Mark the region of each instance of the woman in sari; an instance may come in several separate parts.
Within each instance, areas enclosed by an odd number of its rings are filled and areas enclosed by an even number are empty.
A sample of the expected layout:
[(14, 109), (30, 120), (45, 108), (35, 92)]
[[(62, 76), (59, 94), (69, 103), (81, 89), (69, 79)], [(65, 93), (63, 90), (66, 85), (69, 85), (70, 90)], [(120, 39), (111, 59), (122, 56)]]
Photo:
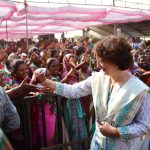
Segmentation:
[[(87, 132), (85, 122), (85, 115), (83, 112), (83, 110), (81, 102), (79, 98), (75, 99), (69, 99), (71, 98), (67, 99), (66, 100), (64, 103), (64, 117), (68, 132), (71, 140), (76, 140), (84, 138), (87, 138)], [(72, 68), (75, 68), (77, 64), (77, 58), (76, 56), (71, 54), (68, 54), (64, 56), (63, 61), (63, 72), (61, 76), (62, 80), (60, 81), (63, 83), (71, 84), (72, 85), (78, 82), (79, 80), (79, 76), (77, 71)], [(80, 150), (82, 149), (80, 144), (75, 144), (72, 146), (72, 150), (76, 150), (76, 149)]]
[[(58, 59), (53, 57), (54, 58), (49, 58), (47, 61), (47, 69), (48, 69), (50, 74), (49, 79), (51, 79), (53, 81), (61, 82), (60, 73), (61, 65)], [(63, 143), (68, 142), (69, 142), (69, 136), (66, 126), (64, 122), (64, 117), (62, 114), (62, 130), (63, 136), (62, 134), (63, 138)], [(56, 107), (56, 103), (57, 102), (53, 103), (53, 108), (52, 106), (53, 110), (53, 113), (56, 113), (58, 111)], [(57, 121), (59, 121), (58, 120), (56, 121), (57, 120), (53, 121), (53, 125), (54, 123), (56, 124), (56, 128), (57, 128), (55, 136), (57, 134), (58, 126), (59, 125)], [(58, 110), (62, 112), (63, 110), (63, 109), (61, 106), (61, 109)], [(68, 149), (68, 150), (72, 148), (70, 146), (66, 148)], [(57, 139), (59, 138), (58, 136)]]
[[(55, 108), (56, 109), (55, 103), (52, 99), (51, 96), (49, 99), (48, 95), (44, 102), (45, 118), (46, 130), (47, 142), (47, 146), (54, 145), (56, 142), (56, 112)], [(44, 136), (43, 130), (42, 113), (40, 103), (38, 103), (38, 126), (40, 141), (42, 147), (44, 144), (43, 138)], [(46, 68), (40, 68), (34, 71), (37, 72), (35, 73), (39, 72), (43, 73), (48, 79), (50, 77), (50, 73), (48, 69)], [(37, 84), (38, 87), (44, 88), (41, 84)], [(43, 89), (43, 91), (48, 92), (49, 92), (49, 89)]]
[(49, 78), (54, 81), (60, 82), (60, 71), (61, 65), (58, 59), (53, 57), (54, 58), (49, 58), (47, 61), (47, 69), (49, 70), (49, 74), (50, 74)]
[(54, 82), (45, 78), (44, 75), (40, 74), (37, 75), (37, 81), (50, 88), (54, 90), (58, 94), (70, 98), (77, 98), (85, 96), (91, 94), (93, 95), (93, 100), (96, 116), (96, 129), (92, 141), (90, 150), (133, 150), (141, 141), (143, 135), (150, 133), (150, 119), (149, 115), (147, 115), (150, 111), (150, 104), (149, 100), (150, 96), (149, 89), (144, 83), (130, 73), (128, 69), (133, 64), (133, 60), (131, 52), (132, 48), (125, 38), (113, 36), (103, 37), (103, 39), (95, 45), (95, 49), (97, 60), (99, 65), (103, 71), (94, 74), (90, 77), (83, 81), (79, 83), (72, 85), (65, 84)]
[[(21, 149), (23, 150), (25, 149), (24, 144), (25, 146), (24, 128), (23, 111), (23, 106), (21, 102), (22, 98), (25, 96), (29, 95), (30, 92), (37, 92), (38, 87), (35, 86), (27, 83), (31, 82), (30, 81), (30, 72), (28, 67), (22, 60), (16, 59), (18, 60), (14, 60), (14, 63), (12, 67), (12, 75), (13, 77), (12, 84), (11, 86), (16, 88), (20, 87), (23, 85), (24, 87), (17, 91), (17, 90), (13, 92), (12, 93), (13, 96), (10, 96), (15, 98), (13, 99), (20, 99), (20, 103), (15, 102), (17, 101), (12, 101), (14, 102), (20, 117), (21, 121), (21, 125), (19, 129), (13, 132), (12, 132), (10, 141), (11, 141), (13, 146), (15, 150)], [(38, 125), (37, 127), (38, 111), (36, 101), (32, 104), (31, 108), (31, 123), (32, 141), (32, 146), (34, 150), (37, 149), (38, 149), (38, 142), (39, 144), (38, 137)]]

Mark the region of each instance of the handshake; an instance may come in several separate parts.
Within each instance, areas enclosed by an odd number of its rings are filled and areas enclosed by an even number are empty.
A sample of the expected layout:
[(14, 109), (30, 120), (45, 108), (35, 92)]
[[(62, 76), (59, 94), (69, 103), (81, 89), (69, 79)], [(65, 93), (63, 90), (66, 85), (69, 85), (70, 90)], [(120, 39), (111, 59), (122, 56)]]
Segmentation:
[(42, 91), (46, 88), (40, 83), (46, 79), (44, 75), (45, 74), (39, 73), (41, 74), (34, 74), (31, 80), (27, 77), (19, 84), (18, 88), (20, 92), (20, 93), (24, 93), (24, 95), (28, 95), (29, 93), (44, 92)]
[(46, 79), (45, 75), (41, 70), (37, 69), (34, 73), (30, 82), (30, 84), (38, 84), (38, 83), (42, 84)]
[(14, 98), (31, 95), (35, 95), (38, 91), (38, 93), (41, 92), (39, 93), (44, 92), (46, 92), (53, 91), (48, 88), (42, 85), (42, 84), (46, 79), (45, 75), (41, 72), (37, 72), (35, 71), (31, 80), (30, 81), (29, 77), (27, 77), (18, 85), (16, 85), (9, 90), (6, 91), (6, 92), (9, 96), (9, 97), (13, 99)]

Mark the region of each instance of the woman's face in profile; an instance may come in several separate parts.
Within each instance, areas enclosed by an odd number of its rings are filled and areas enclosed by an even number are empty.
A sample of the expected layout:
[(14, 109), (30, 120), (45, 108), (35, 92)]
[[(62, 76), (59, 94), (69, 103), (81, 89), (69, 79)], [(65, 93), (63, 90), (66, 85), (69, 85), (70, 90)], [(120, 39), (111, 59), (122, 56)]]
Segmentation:
[(118, 67), (114, 64), (107, 60), (105, 60), (99, 57), (95, 58), (97, 59), (97, 63), (98, 67), (99, 67), (103, 70), (106, 75), (110, 75), (118, 70)]

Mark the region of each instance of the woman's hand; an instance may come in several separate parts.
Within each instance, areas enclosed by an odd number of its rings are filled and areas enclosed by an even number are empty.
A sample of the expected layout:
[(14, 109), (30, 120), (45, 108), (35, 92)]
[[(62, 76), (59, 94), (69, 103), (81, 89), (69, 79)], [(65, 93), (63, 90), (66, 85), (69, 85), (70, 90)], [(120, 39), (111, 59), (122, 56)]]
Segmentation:
[(33, 84), (41, 83), (42, 84), (46, 79), (45, 75), (41, 72), (38, 73), (34, 72), (33, 76), (30, 83), (35, 83)]
[(43, 87), (39, 90), (41, 90), (41, 92), (53, 92), (53, 89), (47, 88), (48, 87)]
[(83, 62), (84, 60), (87, 64), (90, 60), (90, 54), (85, 53), (83, 56)]
[(36, 86), (31, 84), (26, 83), (24, 84), (23, 84), (20, 86), (21, 90), (25, 92), (26, 93), (35, 92), (39, 92), (40, 90), (41, 89)]
[(99, 127), (100, 131), (104, 136), (111, 137), (119, 137), (119, 135), (120, 137), (119, 132), (117, 128), (112, 126), (106, 122), (99, 122)]
[(37, 92), (41, 91), (40, 88), (37, 87), (37, 86), (30, 84), (27, 83), (28, 77), (26, 77), (18, 87), (18, 85), (15, 87), (11, 88), (11, 89), (6, 91), (6, 92), (11, 99), (14, 99), (19, 97), (23, 97), (27, 95), (31, 92)]
[(30, 61), (33, 62), (34, 62), (36, 58), (36, 54), (34, 52), (31, 56)]
[(22, 91), (26, 93), (33, 92), (37, 92), (41, 90), (36, 86), (31, 84), (29, 84), (26, 82), (29, 80), (27, 76), (21, 83), (19, 86)]
[(82, 56), (81, 61), (82, 62), (88, 63), (90, 60), (90, 54), (86, 53), (85, 52)]

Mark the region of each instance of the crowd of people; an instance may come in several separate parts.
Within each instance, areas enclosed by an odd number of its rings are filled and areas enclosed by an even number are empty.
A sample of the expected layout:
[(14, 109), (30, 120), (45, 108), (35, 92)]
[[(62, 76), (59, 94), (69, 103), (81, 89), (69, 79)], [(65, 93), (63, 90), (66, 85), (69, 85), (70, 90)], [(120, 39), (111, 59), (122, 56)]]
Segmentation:
[[(113, 36), (109, 36), (102, 39), (95, 39), (91, 40), (87, 37), (79, 39), (66, 39), (64, 38), (59, 41), (54, 38), (39, 38), (38, 42), (31, 40), (21, 40), (16, 42), (12, 41), (8, 42), (2, 40), (0, 50), (0, 87), (0, 101), (1, 105), (0, 126), (8, 137), (10, 142), (15, 150), (25, 149), (23, 118), (22, 106), (17, 102), (22, 100), (22, 97), (30, 95), (35, 95), (42, 92), (49, 92), (53, 91), (59, 95), (63, 96), (62, 100), (63, 117), (62, 119), (64, 123), (63, 130), (63, 142), (87, 138), (93, 136), (91, 147), (91, 150), (99, 149), (103, 147), (106, 150), (113, 146), (118, 150), (122, 147), (128, 150), (138, 142), (137, 138), (149, 132), (150, 128), (146, 123), (150, 123), (147, 113), (144, 109), (149, 106), (148, 101), (149, 97), (148, 90), (148, 86), (150, 86), (150, 49), (145, 43), (137, 46), (124, 38)], [(32, 105), (31, 112), (32, 148), (36, 150), (40, 149), (43, 145), (42, 113), (37, 100)], [(57, 135), (56, 127), (58, 126), (56, 116), (56, 106), (55, 102), (44, 102), (45, 112), (47, 140), (48, 146), (57, 144)], [(89, 115), (93, 108), (93, 104), (95, 109), (95, 113), (93, 113), (93, 118), (92, 125), (89, 125)], [(75, 150), (82, 150), (81, 144), (76, 144), (68, 148)], [(117, 94), (120, 88), (123, 88), (127, 89), (125, 93), (122, 92), (119, 98)], [(92, 127), (93, 124), (94, 132), (89, 134), (89, 126)], [(119, 102), (113, 102), (114, 97), (117, 98)], [(103, 101), (107, 101), (106, 107)], [(125, 101), (120, 101), (120, 97)], [(111, 114), (107, 114), (108, 109)], [(124, 116), (124, 120), (119, 120)], [(107, 76), (111, 77), (108, 79), (105, 77)], [(130, 140), (127, 144), (126, 140)], [(121, 141), (121, 138), (126, 141)], [(117, 113), (112, 115), (115, 111)], [(106, 86), (105, 89), (102, 85)], [(115, 106), (112, 108), (109, 106)]]

